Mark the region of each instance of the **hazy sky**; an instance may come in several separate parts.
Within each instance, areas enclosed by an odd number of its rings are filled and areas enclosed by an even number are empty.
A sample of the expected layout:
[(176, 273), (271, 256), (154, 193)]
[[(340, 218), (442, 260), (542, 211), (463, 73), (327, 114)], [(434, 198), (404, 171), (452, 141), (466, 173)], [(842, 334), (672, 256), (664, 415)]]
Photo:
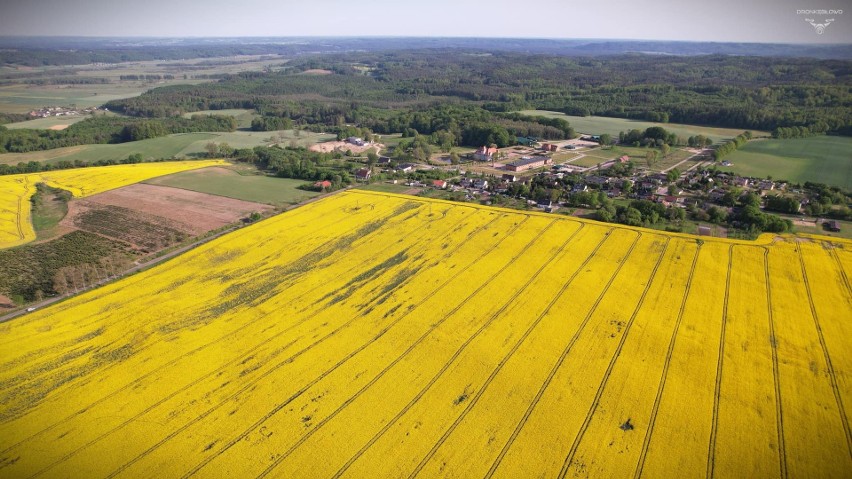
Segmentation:
[[(712, 41), (807, 43), (852, 43), (852, 0), (586, 0), (419, 0), (203, 0), (1, 0), (0, 5), (0, 35), (161, 36), (445, 36), (644, 39)], [(822, 25), (833, 19), (820, 36), (806, 18)], [(824, 10), (828, 13), (802, 13), (798, 10)]]

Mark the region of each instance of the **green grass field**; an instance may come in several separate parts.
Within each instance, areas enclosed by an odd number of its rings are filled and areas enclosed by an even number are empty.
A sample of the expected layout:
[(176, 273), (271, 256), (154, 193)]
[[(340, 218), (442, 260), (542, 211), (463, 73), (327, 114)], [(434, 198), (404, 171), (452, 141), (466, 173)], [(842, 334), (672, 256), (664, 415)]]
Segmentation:
[(230, 168), (213, 167), (179, 173), (150, 180), (145, 183), (151, 184), (174, 187), (243, 200), (280, 206), (297, 203), (318, 195), (319, 193), (297, 189), (297, 187), (308, 182), (301, 180), (278, 178), (260, 175), (242, 174)]
[(206, 145), (211, 142), (218, 143), (227, 143), (234, 148), (248, 148), (279, 143), (283, 146), (288, 146), (293, 142), (301, 146), (308, 146), (332, 138), (332, 135), (307, 132), (301, 131), (298, 138), (292, 129), (278, 132), (262, 132), (240, 131), (220, 133), (193, 133), (179, 134), (133, 142), (119, 144), (85, 145), (26, 153), (9, 153), (0, 155), (0, 164), (16, 165), (20, 162), (36, 161), (54, 163), (63, 160), (99, 161), (113, 159), (118, 160), (123, 159), (131, 154), (138, 153), (147, 159), (174, 158), (197, 158), (206, 154)]
[(725, 171), (732, 171), (740, 175), (761, 178), (770, 176), (774, 179), (795, 182), (812, 181), (836, 186), (852, 191), (852, 138), (835, 136), (817, 136), (812, 138), (780, 140), (754, 140), (723, 159), (732, 162), (732, 167), (721, 167)]
[[(570, 116), (562, 113), (542, 110), (523, 110), (520, 114), (561, 118), (568, 121), (578, 133), (597, 135), (607, 133), (617, 138), (620, 131), (627, 131), (633, 129), (643, 130), (653, 126), (661, 126), (667, 130), (685, 138), (696, 135), (702, 134), (717, 142), (737, 136), (745, 130), (741, 129), (732, 129), (670, 123), (657, 123), (644, 121), (592, 116), (588, 117)], [(753, 136), (768, 136), (769, 132), (752, 130)]]
[[(645, 157), (649, 149), (638, 147), (625, 147), (619, 146), (606, 149), (597, 148), (586, 150), (580, 150), (579, 153), (586, 155), (568, 164), (586, 167), (593, 167), (600, 163), (602, 163), (627, 154), (636, 165), (643, 168), (647, 168)], [(653, 171), (660, 171), (675, 165), (693, 154), (688, 151), (680, 149), (672, 149), (666, 158), (659, 157), (650, 169)], [(688, 168), (691, 164), (685, 164), (678, 167), (682, 171)]]

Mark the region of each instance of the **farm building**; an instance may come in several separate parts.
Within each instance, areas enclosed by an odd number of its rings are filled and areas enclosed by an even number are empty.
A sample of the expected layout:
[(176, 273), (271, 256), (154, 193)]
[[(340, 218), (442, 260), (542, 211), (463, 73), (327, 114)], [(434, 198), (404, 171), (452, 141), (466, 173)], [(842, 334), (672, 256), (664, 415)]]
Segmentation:
[(520, 172), (552, 164), (552, 158), (537, 156), (539, 157), (525, 158), (506, 164), (506, 168), (510, 171)]
[(495, 158), (493, 157), (498, 154), (498, 149), (495, 147), (490, 147), (482, 146), (474, 152), (474, 159), (480, 161), (491, 161)]
[(517, 137), (516, 140), (519, 145), (528, 146), (530, 146), (538, 142), (538, 139), (534, 137)]
[(541, 148), (543, 151), (550, 152), (557, 151), (558, 147), (557, 145), (548, 143), (543, 143), (545, 144), (542, 144)]
[(832, 220), (825, 223), (824, 223), (827, 229), (833, 232), (840, 232), (841, 230), (839, 222), (836, 220)]
[(361, 138), (357, 137), (348, 137), (346, 141), (351, 144), (358, 146), (363, 146), (367, 143)]
[(621, 163), (625, 163), (629, 161), (629, 156), (625, 155), (622, 156), (618, 158), (618, 160)]

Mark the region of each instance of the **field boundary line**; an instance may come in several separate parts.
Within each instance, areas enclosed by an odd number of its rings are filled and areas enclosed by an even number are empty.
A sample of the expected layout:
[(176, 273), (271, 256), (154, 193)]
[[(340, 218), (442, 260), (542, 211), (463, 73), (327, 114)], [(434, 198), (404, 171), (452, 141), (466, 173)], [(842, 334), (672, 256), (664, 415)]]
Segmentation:
[(852, 287), (850, 287), (850, 283), (848, 278), (837, 253), (836, 249), (832, 249), (832, 255), (838, 267), (838, 271), (839, 271), (844, 284), (849, 295), (852, 296)]
[(785, 441), (783, 431), (783, 406), (781, 400), (780, 374), (777, 350), (777, 345), (778, 339), (775, 333), (772, 310), (771, 287), (769, 269), (769, 249), (764, 246), (763, 257), (768, 319), (769, 319), (770, 339), (770, 346), (772, 354), (774, 387), (776, 407), (776, 433), (778, 437), (779, 467), (780, 476), (787, 479), (788, 475)]
[[(329, 422), (371, 387), (423, 341), (436, 329), (466, 304), (472, 298), (481, 291), (506, 269), (514, 263), (538, 238), (532, 238), (521, 251), (520, 251), (498, 271), (491, 276), (488, 280), (478, 287), (460, 303), (450, 311), (440, 320), (436, 322), (401, 354), (384, 368), (372, 379), (336, 409), (313, 427), (283, 453), (259, 475), (257, 479), (265, 477), (286, 458), (323, 426)], [(459, 355), (464, 346), (468, 344), (484, 329), (484, 325), (463, 343), (463, 346), (454, 353), (451, 360), (442, 367), (442, 371), (448, 368), (453, 359)], [(540, 233), (544, 233), (558, 222), (552, 220)]]
[[(390, 420), (334, 474), (333, 478), (338, 478), (380, 438), (412, 407), (419, 401), (446, 371), (466, 347), (500, 315), (509, 307), (517, 296), (525, 291), (536, 280), (543, 270), (551, 264), (565, 249), (583, 228), (582, 226), (574, 231), (557, 250), (524, 284), (516, 295), (503, 304), (464, 344), (458, 349), (438, 372), (401, 411)], [(599, 244), (589, 257), (589, 259), (598, 248), (608, 238), (606, 234)], [(578, 266), (578, 272), (582, 267), (584, 263)]]
[(668, 371), (686, 306), (691, 290), (693, 280), (698, 259), (701, 252), (701, 243), (697, 247), (691, 266), (689, 278), (688, 278), (676, 321), (669, 344), (664, 362), (664, 366), (661, 375), (659, 384), (649, 420), (648, 426), (645, 434), (638, 464), (633, 477), (637, 479), (641, 477), (653, 430), (668, 376)]
[[(5, 453), (13, 448), (46, 432), (77, 416), (84, 411), (89, 409), (130, 387), (157, 373), (163, 369), (176, 363), (198, 352), (237, 334), (255, 323), (250, 322), (208, 343), (204, 344), (189, 352), (135, 379), (131, 382), (94, 402), (54, 424), (16, 443), (0, 453)], [(292, 324), (249, 350), (242, 355), (225, 365), (203, 376), (159, 401), (112, 430), (107, 432), (67, 455), (34, 475), (38, 475), (57, 464), (75, 455), (80, 449), (84, 448), (129, 423), (185, 390), (228, 366), (234, 362), (244, 358), (263, 346), (271, 339), (276, 338), (305, 323), (311, 317), (307, 317), (302, 321)], [(353, 266), (349, 271), (365, 265), (369, 261), (363, 261), (357, 265)], [(452, 228), (458, 227), (466, 218), (461, 218)], [(294, 299), (300, 299), (312, 292), (306, 292)], [(416, 231), (431, 223), (424, 223), (415, 230)], [(259, 319), (267, 318), (272, 312)]]
[(836, 375), (820, 323), (813, 299), (802, 251), (801, 245), (796, 245), (796, 249), (807, 293), (808, 302), (818, 335), (821, 348), (822, 349), (832, 388), (846, 437), (847, 443), (847, 447), (850, 457), (852, 457), (852, 433), (845, 408), (841, 396)]
[(648, 292), (653, 284), (662, 261), (668, 251), (668, 247), (671, 241), (671, 237), (666, 237), (666, 241), (646, 284), (638, 303), (626, 325), (615, 351), (600, 383), (596, 395), (584, 421), (580, 429), (575, 438), (571, 448), (563, 463), (563, 465), (558, 477), (561, 479), (565, 477), (567, 473), (573, 458), (599, 404), (602, 395), (605, 389), (614, 366), (618, 359), (634, 322), (640, 311), (643, 305)]
[[(552, 368), (527, 408), (510, 436), (486, 473), (485, 478), (490, 478), (494, 474), (517, 437), (520, 433), (558, 370), (582, 333), (620, 271), (623, 265), (625, 264), (643, 235), (638, 231), (638, 235), (620, 261), (617, 267), (589, 310)], [(567, 289), (568, 285), (591, 258), (591, 256), (574, 274), (560, 292), (559, 297)], [(557, 299), (556, 297), (539, 319), (543, 318)], [(592, 254), (596, 254), (597, 248)]]
[[(280, 367), (291, 362), (297, 357), (356, 321), (357, 317), (351, 319), (327, 335), (317, 340), (311, 345), (281, 362), (253, 381), (248, 383), (239, 391), (206, 411), (193, 420), (173, 432), (129, 462), (122, 466), (107, 477), (113, 477), (181, 432), (222, 406), (229, 400), (249, 389), (253, 384), (269, 375)], [(408, 311), (387, 325), (377, 334), (372, 336), (369, 341), (348, 354), (343, 359), (302, 388), (276, 407), (278, 412), (311, 387), (361, 351), (365, 349), (374, 341), (383, 335), (409, 315), (411, 310)], [(425, 295), (418, 305), (425, 303), (431, 296), (451, 282), (466, 268), (460, 268), (458, 272), (439, 286), (429, 295)], [(525, 218), (506, 235), (493, 245), (489, 252), (495, 249), (528, 219)], [(191, 475), (224, 451), (223, 449), (183, 477)], [(466, 243), (459, 243), (449, 254), (453, 254)], [(498, 215), (487, 224), (489, 225), (506, 215)], [(239, 440), (232, 440), (226, 448), (232, 447)], [(467, 267), (478, 262), (481, 257), (470, 263)], [(242, 437), (248, 434), (249, 430)]]
[(725, 294), (721, 326), (719, 353), (717, 364), (713, 410), (711, 420), (711, 434), (708, 446), (707, 469), (706, 478), (711, 479), (714, 477), (715, 469), (715, 458), (716, 442), (718, 430), (718, 417), (721, 389), (724, 355), (726, 324), (728, 316), (728, 304), (732, 272), (733, 256), (733, 250), (735, 245), (730, 245), (728, 251), (729, 258), (726, 279)]

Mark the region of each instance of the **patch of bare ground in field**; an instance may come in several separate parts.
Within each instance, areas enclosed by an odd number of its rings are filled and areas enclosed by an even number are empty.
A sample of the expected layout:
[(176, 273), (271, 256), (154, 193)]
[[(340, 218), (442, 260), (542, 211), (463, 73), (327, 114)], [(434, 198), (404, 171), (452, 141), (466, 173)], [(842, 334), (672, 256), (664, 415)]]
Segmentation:
[(238, 221), (254, 212), (265, 212), (274, 208), (270, 206), (176, 188), (144, 184), (136, 184), (70, 202), (68, 213), (59, 226), (68, 230), (78, 229), (127, 243), (144, 252), (150, 253)]
[(237, 221), (255, 212), (268, 212), (275, 208), (268, 205), (170, 187), (146, 184), (137, 184), (113, 190), (87, 198), (88, 202), (131, 209), (143, 213), (167, 219), (182, 225), (176, 228), (194, 235), (218, 228)]
[(9, 298), (1, 294), (0, 295), (0, 311), (11, 309), (15, 307), (15, 305), (13, 301)]

